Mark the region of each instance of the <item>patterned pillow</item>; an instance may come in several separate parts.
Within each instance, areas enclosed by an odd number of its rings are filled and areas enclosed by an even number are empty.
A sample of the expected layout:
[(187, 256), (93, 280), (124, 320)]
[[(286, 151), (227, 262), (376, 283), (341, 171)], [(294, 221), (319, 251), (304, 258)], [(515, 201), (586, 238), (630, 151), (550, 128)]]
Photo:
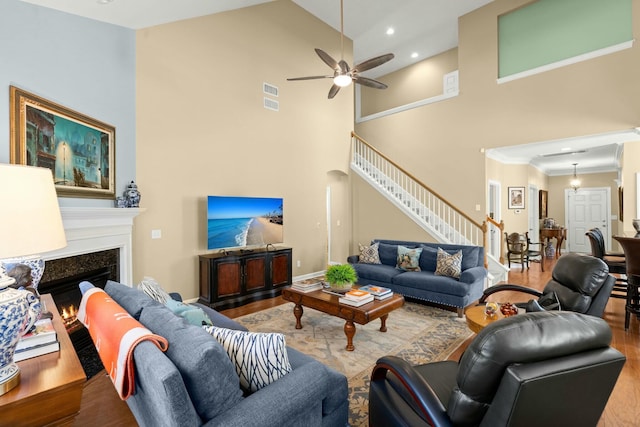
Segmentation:
[(377, 242), (369, 246), (364, 246), (359, 243), (359, 251), (360, 249), (359, 261), (360, 263), (373, 264), (381, 264), (378, 248), (379, 248), (379, 243)]
[(451, 255), (445, 251), (438, 247), (437, 260), (437, 264), (435, 272), (435, 275), (448, 276), (448, 277), (459, 278), (461, 274), (462, 256), (462, 252), (461, 250)]
[(167, 300), (172, 300), (171, 296), (160, 286), (156, 280), (150, 277), (145, 277), (138, 285), (138, 289), (142, 291), (146, 294), (151, 298), (163, 304), (166, 304)]
[(399, 245), (397, 249), (397, 261), (396, 268), (398, 268), (407, 271), (421, 271), (419, 264), (419, 259), (423, 248), (413, 248), (411, 249), (401, 245)]
[(243, 389), (254, 392), (277, 380), (292, 370), (288, 357), (284, 335), (279, 333), (263, 333), (239, 331), (211, 326), (207, 326), (202, 328), (217, 339), (227, 352), (240, 378), (240, 384)]

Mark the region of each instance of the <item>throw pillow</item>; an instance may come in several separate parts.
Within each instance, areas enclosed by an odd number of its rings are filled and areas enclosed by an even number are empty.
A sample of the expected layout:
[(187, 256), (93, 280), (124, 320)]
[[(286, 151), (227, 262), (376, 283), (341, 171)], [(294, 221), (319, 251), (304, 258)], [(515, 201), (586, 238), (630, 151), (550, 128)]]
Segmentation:
[(370, 246), (364, 246), (359, 243), (359, 248), (360, 252), (359, 261), (360, 263), (371, 264), (381, 264), (378, 248), (380, 243), (375, 243)]
[(246, 391), (255, 392), (280, 378), (292, 370), (288, 357), (284, 335), (279, 333), (260, 333), (239, 331), (212, 326), (203, 328), (220, 342), (232, 361), (240, 378), (240, 384)]
[(150, 277), (145, 277), (138, 285), (138, 289), (142, 291), (146, 294), (151, 298), (163, 304), (166, 304), (168, 300), (172, 299), (170, 295), (160, 286), (156, 280)]
[(461, 250), (452, 255), (448, 253), (440, 248), (438, 248), (437, 259), (437, 264), (435, 274), (436, 275), (446, 276), (455, 278), (459, 278), (461, 274), (462, 256), (462, 252)]
[(132, 287), (108, 280), (104, 288), (107, 293), (108, 294), (133, 317), (138, 321), (143, 308), (157, 306), (162, 308), (162, 304), (152, 299), (143, 292)]
[(396, 268), (398, 268), (407, 271), (421, 271), (419, 264), (419, 259), (423, 248), (413, 248), (411, 249), (401, 245), (399, 245), (397, 249), (397, 263)]
[(209, 317), (201, 308), (179, 302), (170, 298), (165, 305), (175, 314), (185, 319), (190, 324), (197, 326), (212, 326), (213, 324)]

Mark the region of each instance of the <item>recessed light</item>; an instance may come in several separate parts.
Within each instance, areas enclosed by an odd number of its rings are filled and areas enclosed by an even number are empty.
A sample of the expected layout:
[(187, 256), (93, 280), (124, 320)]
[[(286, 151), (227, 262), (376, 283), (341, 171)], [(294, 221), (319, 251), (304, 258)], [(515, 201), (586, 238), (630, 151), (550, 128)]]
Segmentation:
[(413, 52), (411, 55), (411, 58), (416, 58), (420, 55), (416, 52)]
[(564, 152), (571, 151), (571, 147), (565, 147), (561, 148), (561, 151)]
[(100, 4), (104, 5), (107, 4), (111, 3), (115, 0), (97, 0), (97, 3)]
[(393, 35), (395, 32), (394, 28), (390, 27), (386, 30), (386, 34), (389, 35)]

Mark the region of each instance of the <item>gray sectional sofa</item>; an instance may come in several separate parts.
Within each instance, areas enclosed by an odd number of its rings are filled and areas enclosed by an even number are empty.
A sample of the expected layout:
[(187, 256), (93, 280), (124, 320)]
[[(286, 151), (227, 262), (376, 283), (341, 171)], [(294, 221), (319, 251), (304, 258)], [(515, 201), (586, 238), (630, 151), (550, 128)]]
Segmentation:
[[(461, 245), (393, 240), (373, 239), (371, 245), (378, 243), (378, 251), (380, 264), (360, 263), (359, 255), (350, 255), (346, 261), (354, 266), (358, 276), (358, 283), (362, 285), (369, 284), (387, 287), (404, 296), (457, 308), (458, 316), (462, 317), (464, 308), (472, 304), (482, 296), (487, 271), (484, 266), (484, 248), (480, 246)], [(456, 278), (435, 274), (437, 262), (437, 251), (439, 247), (451, 255), (462, 250), (461, 271), (460, 277)], [(396, 267), (399, 245), (411, 249), (418, 248), (422, 249), (419, 260), (420, 271), (406, 271)]]
[[(109, 280), (104, 290), (130, 314), (153, 332), (163, 336), (169, 341), (169, 348), (165, 354), (149, 341), (142, 341), (134, 350), (135, 373), (135, 393), (126, 400), (139, 425), (156, 427), (215, 426), (261, 427), (270, 426), (346, 426), (348, 421), (348, 401), (347, 380), (344, 375), (287, 346), (288, 357), (292, 370), (272, 383), (250, 394), (240, 389), (238, 376), (224, 348), (200, 327), (191, 325), (176, 315), (164, 305), (152, 299), (141, 291)], [(215, 326), (246, 331), (243, 326), (204, 305), (192, 304), (204, 310)]]

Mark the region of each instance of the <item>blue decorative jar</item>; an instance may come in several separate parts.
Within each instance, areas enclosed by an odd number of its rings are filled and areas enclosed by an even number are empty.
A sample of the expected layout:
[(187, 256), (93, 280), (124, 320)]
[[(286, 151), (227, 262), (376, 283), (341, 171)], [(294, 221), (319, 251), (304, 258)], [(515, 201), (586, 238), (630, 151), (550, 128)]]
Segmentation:
[(124, 192), (124, 199), (125, 197), (127, 207), (131, 208), (135, 208), (139, 207), (139, 204), (141, 196), (136, 184), (132, 181), (126, 188)]

